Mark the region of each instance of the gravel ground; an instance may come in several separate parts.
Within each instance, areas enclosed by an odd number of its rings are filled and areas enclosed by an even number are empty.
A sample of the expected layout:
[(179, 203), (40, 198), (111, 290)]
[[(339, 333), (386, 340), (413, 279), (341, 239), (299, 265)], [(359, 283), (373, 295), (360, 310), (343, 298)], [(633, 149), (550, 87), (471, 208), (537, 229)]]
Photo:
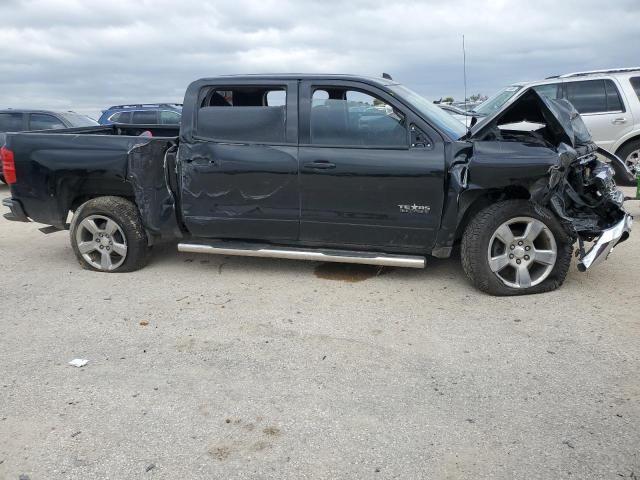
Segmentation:
[[(432, 260), (425, 271), (325, 266), (306, 262), (177, 254), (173, 245), (156, 248), (150, 266), (133, 274), (111, 275), (83, 271), (75, 261), (66, 231), (43, 236), (36, 225), (0, 221), (0, 316), (0, 479), (9, 479), (392, 479), (557, 479), (561, 478), (604, 479), (636, 478), (640, 473), (640, 233), (618, 248), (608, 261), (585, 275), (573, 268), (564, 286), (557, 292), (530, 297), (494, 298), (480, 293), (468, 285), (457, 259)], [(76, 357), (90, 360), (80, 369), (67, 364)], [(640, 203), (629, 202), (631, 213), (640, 214)], [(7, 186), (0, 186), (0, 197), (7, 196)]]

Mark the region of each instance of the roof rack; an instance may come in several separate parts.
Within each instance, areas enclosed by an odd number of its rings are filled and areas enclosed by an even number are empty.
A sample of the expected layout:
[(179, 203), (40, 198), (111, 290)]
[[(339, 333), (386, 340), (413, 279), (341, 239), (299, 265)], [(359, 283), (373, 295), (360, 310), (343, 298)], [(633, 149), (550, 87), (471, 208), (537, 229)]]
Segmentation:
[(624, 68), (619, 68), (596, 70), (586, 71), (580, 72), (576, 72), (565, 74), (546, 77), (546, 79), (561, 78), (577, 77), (582, 76), (594, 75), (606, 73), (622, 73), (629, 72), (640, 71), (640, 67), (628, 67)]
[(169, 107), (181, 107), (184, 105), (180, 103), (152, 103), (148, 104), (130, 104), (116, 105), (109, 107), (109, 110), (113, 109), (132, 108), (141, 108), (148, 107), (152, 108)]

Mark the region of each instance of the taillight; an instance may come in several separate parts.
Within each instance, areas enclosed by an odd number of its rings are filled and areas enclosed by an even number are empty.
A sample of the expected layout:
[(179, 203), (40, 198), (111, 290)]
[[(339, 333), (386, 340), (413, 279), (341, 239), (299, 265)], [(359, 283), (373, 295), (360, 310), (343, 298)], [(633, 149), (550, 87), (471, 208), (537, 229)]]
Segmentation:
[(3, 146), (0, 150), (0, 156), (2, 163), (3, 176), (7, 184), (15, 184), (17, 179), (15, 165), (14, 156), (13, 152), (9, 149)]

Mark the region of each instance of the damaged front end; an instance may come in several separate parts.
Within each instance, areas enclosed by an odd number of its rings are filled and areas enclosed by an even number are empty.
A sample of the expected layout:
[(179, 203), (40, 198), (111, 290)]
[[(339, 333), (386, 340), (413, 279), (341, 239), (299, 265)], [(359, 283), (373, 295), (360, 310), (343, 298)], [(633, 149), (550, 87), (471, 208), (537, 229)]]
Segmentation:
[[(584, 272), (606, 258), (615, 246), (628, 238), (632, 224), (632, 217), (623, 208), (624, 194), (617, 188), (614, 178), (614, 170), (608, 160), (615, 162), (621, 160), (599, 148), (591, 139), (591, 135), (575, 108), (567, 100), (552, 100), (540, 95), (533, 88), (525, 91), (501, 110), (475, 127), (467, 137), (474, 145), (470, 168), (472, 179), (474, 175), (473, 163), (487, 154), (485, 144), (500, 143), (504, 153), (522, 148), (537, 151), (538, 162), (533, 162), (528, 170), (534, 172), (544, 166), (546, 174), (535, 179), (535, 174), (528, 178), (529, 183), (523, 186), (528, 190), (532, 201), (553, 211), (560, 220), (567, 234), (578, 241), (578, 269)], [(510, 178), (511, 184), (518, 181)]]
[[(580, 155), (575, 149), (563, 143), (559, 149), (559, 165), (552, 168), (547, 187), (533, 196), (533, 200), (548, 206), (562, 221), (565, 228), (573, 237), (578, 239), (578, 267), (580, 271), (585, 271), (605, 259), (617, 244), (627, 239), (631, 230), (632, 218), (623, 208), (624, 194), (617, 188), (613, 178), (614, 172), (611, 166), (599, 159), (595, 152), (590, 152)], [(585, 248), (585, 242), (593, 242), (589, 248)]]

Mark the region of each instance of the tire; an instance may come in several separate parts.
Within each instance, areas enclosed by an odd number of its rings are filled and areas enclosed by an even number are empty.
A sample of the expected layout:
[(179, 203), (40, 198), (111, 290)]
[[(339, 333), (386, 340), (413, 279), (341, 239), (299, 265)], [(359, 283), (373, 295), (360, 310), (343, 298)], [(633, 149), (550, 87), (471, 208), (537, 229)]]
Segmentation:
[[(507, 200), (490, 206), (479, 212), (468, 224), (463, 235), (461, 249), (461, 257), (463, 269), (475, 287), (482, 291), (493, 295), (504, 296), (542, 293), (552, 291), (560, 287), (564, 281), (571, 263), (574, 240), (565, 231), (555, 216), (546, 209), (526, 200)], [(509, 238), (508, 231), (513, 235), (513, 240), (505, 242), (501, 238)], [(527, 286), (527, 276), (530, 282)], [(503, 228), (507, 224), (507, 230)]]
[(70, 236), (72, 247), (78, 261), (83, 268), (90, 270), (109, 273), (131, 272), (141, 268), (147, 263), (149, 250), (147, 237), (136, 206), (131, 202), (121, 197), (111, 196), (104, 196), (89, 200), (80, 206), (75, 213), (70, 228)]
[[(632, 171), (640, 169), (637, 156), (640, 155), (640, 140), (633, 140), (619, 148), (616, 154), (627, 166), (631, 167)], [(625, 176), (619, 173), (619, 167), (614, 164), (615, 176), (616, 182), (621, 185), (630, 186), (636, 185), (636, 183), (628, 181)], [(631, 157), (632, 153), (636, 155), (635, 157)]]

